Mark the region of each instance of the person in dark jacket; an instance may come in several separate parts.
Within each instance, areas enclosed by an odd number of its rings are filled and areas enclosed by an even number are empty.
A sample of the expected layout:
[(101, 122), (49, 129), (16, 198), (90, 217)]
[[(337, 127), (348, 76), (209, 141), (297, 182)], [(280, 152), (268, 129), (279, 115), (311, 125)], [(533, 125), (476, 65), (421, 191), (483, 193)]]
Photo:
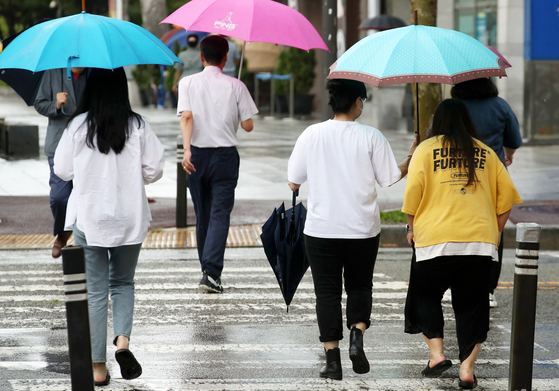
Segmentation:
[(64, 230), (67, 203), (72, 189), (72, 181), (62, 181), (53, 171), (53, 158), (60, 139), (70, 117), (74, 112), (80, 100), (86, 85), (88, 71), (81, 67), (72, 69), (71, 80), (67, 80), (67, 69), (54, 69), (45, 71), (38, 90), (34, 107), (38, 113), (49, 118), (48, 123), (44, 149), (44, 154), (47, 156), (50, 168), (50, 177), (49, 181), (50, 191), (50, 207), (54, 219), (53, 232), (55, 239), (53, 244), (52, 253), (53, 258), (61, 257), (61, 250), (66, 244), (72, 232)]

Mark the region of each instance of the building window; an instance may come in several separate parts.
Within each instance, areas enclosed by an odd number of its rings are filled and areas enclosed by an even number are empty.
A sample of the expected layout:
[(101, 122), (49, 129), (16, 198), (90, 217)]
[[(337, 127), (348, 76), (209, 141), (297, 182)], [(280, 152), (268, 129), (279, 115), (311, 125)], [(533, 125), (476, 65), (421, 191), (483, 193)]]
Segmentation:
[(455, 13), (454, 28), (459, 31), (469, 35), (487, 45), (495, 47), (497, 42), (497, 0), (455, 0)]

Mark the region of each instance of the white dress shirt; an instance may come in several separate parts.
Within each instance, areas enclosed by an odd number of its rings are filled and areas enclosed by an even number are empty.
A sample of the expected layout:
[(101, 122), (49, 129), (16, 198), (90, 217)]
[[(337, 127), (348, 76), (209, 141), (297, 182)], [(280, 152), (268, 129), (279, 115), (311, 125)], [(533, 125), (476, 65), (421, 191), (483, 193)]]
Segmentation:
[(112, 150), (106, 155), (86, 145), (87, 128), (85, 122), (86, 113), (76, 117), (65, 130), (56, 150), (54, 158), (54, 173), (65, 181), (73, 180), (73, 189), (68, 201), (65, 225), (65, 230), (72, 230), (74, 223), (84, 233), (89, 246), (112, 247), (141, 243), (146, 238), (151, 217), (144, 184), (155, 182), (162, 177), (165, 162), (164, 149), (148, 122), (144, 119), (144, 125), (139, 128), (137, 120), (131, 120), (130, 135), (123, 150), (118, 155)]
[(219, 67), (213, 66), (206, 66), (202, 72), (186, 77), (179, 82), (179, 93), (177, 111), (177, 115), (181, 116), (183, 111), (190, 111), (193, 115), (193, 129), (191, 141), (191, 145), (200, 148), (206, 148), (229, 147), (238, 145), (236, 133), (240, 123), (251, 118), (258, 111), (245, 84), (238, 80), (223, 74)]

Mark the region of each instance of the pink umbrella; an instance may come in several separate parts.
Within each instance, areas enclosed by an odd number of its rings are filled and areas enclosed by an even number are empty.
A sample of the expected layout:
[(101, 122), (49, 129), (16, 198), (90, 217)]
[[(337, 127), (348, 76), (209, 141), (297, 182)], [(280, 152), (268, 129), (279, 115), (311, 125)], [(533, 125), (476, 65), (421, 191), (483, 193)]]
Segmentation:
[(243, 51), (241, 58), (241, 69), (246, 42), (264, 42), (295, 47), (305, 50), (316, 48), (328, 50), (327, 46), (311, 23), (299, 12), (287, 6), (272, 0), (192, 0), (178, 9), (161, 22), (178, 25), (190, 31), (202, 31), (210, 33), (215, 33), (244, 40)]

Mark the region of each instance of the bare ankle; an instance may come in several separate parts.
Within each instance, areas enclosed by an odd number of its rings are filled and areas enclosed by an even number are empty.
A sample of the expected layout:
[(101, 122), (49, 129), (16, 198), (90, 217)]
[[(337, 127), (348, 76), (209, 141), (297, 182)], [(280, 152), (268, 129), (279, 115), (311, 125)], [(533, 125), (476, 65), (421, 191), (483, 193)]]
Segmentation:
[(129, 349), (129, 338), (123, 335), (120, 335), (117, 337), (116, 344), (117, 349)]

